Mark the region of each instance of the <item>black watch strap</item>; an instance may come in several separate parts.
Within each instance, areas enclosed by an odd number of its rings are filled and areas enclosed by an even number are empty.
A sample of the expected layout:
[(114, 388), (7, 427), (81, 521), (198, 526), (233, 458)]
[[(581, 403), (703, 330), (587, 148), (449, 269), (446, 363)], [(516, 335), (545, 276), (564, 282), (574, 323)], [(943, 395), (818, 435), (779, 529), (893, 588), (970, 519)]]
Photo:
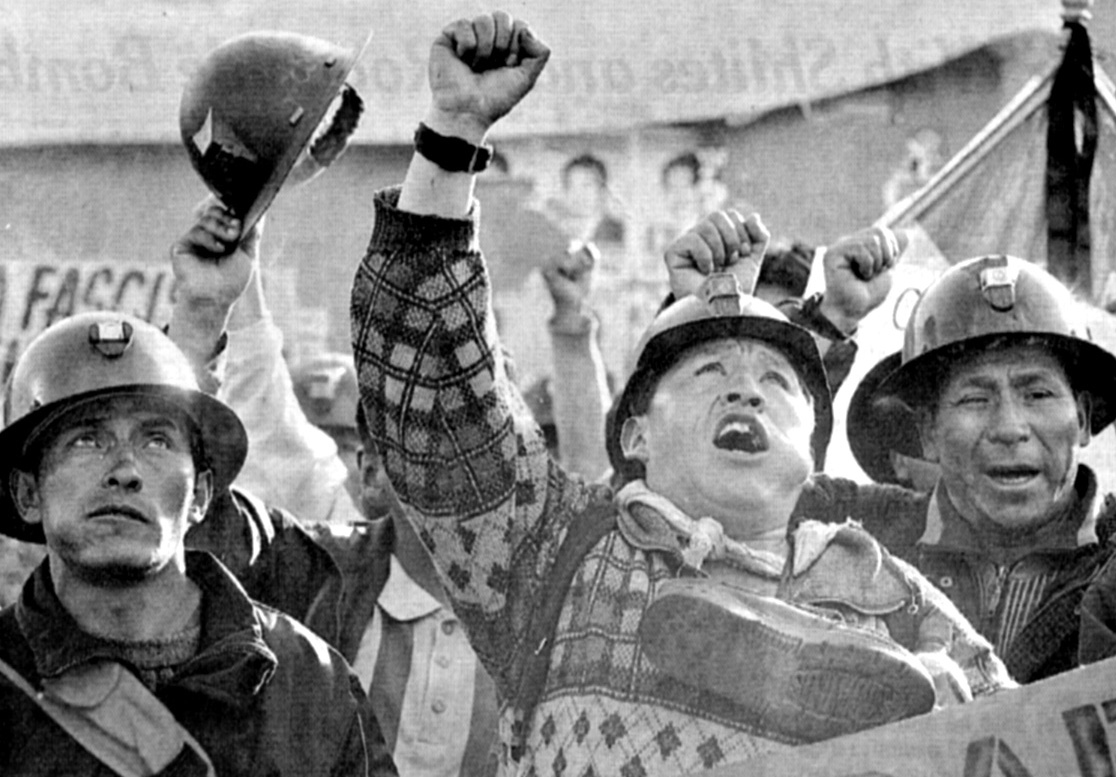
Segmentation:
[(486, 169), (493, 153), (492, 147), (487, 145), (475, 145), (461, 138), (441, 135), (421, 122), (414, 134), (415, 151), (447, 172), (456, 172), (477, 173)]

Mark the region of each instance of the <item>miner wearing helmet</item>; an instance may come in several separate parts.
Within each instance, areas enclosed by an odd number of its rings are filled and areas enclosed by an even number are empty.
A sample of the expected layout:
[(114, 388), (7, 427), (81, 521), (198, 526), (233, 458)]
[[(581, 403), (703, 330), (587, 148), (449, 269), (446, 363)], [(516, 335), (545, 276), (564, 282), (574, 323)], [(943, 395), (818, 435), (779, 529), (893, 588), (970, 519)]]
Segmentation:
[[(824, 368), (813, 338), (766, 303), (741, 293), (733, 274), (711, 270), (758, 261), (767, 237), (759, 222), (715, 213), (673, 247), (677, 269), (697, 281), (653, 322), (641, 344), (608, 439), (615, 465), (630, 469), (631, 483), (618, 494), (569, 473), (549, 457), (542, 434), (506, 372), (489, 302), (490, 282), (476, 240), (478, 214), (470, 192), (488, 128), (530, 91), (550, 52), (524, 23), (498, 13), (450, 24), (430, 49), (433, 95), (403, 187), (377, 193), (372, 241), (353, 281), (353, 348), (364, 407), (392, 483), (439, 568), (475, 649), (508, 701), (501, 724), (502, 773), (685, 774), (802, 742), (928, 710), (954, 692), (982, 693), (1010, 684), (988, 646), (911, 567), (896, 562), (857, 526), (811, 526), (792, 552), (786, 538), (792, 510), (828, 437), (832, 412)], [(808, 675), (824, 676), (829, 668), (849, 683), (826, 701), (810, 693)], [(832, 614), (864, 629), (795, 605), (823, 598), (841, 599)], [(656, 631), (698, 629), (700, 638), (671, 642)], [(710, 673), (688, 673), (685, 664), (722, 668), (717, 687), (710, 687)], [(748, 671), (748, 646), (754, 647), (761, 671)]]
[[(1112, 651), (1112, 618), (1105, 637), (1097, 617), (1078, 615), (1086, 588), (1112, 553), (1116, 515), (1112, 498), (1099, 496), (1095, 474), (1078, 460), (1081, 449), (1112, 422), (1116, 408), (1116, 357), (1092, 341), (1081, 306), (1064, 286), (1037, 265), (1013, 256), (991, 255), (969, 259), (950, 268), (924, 291), (907, 324), (903, 349), (877, 365), (871, 387), (857, 391), (849, 410), (850, 447), (863, 467), (878, 478), (890, 451), (936, 464), (942, 475), (931, 496), (915, 497), (891, 490), (856, 489), (838, 483), (827, 497), (834, 520), (850, 509), (864, 514), (866, 526), (892, 551), (916, 564), (929, 579), (938, 584), (996, 648), (1017, 681), (1034, 681), (1098, 657), (1099, 643)], [(801, 509), (816, 513), (822, 508), (814, 503)]]
[(29, 344), (15, 366), (4, 399), (5, 428), (0, 432), (0, 532), (47, 547), (47, 557), (28, 581), (18, 602), (0, 613), (0, 724), (6, 733), (0, 748), (0, 771), (6, 774), (46, 771), (71, 774), (142, 773), (227, 774), (253, 772), (294, 775), (321, 773), (365, 775), (367, 764), (359, 707), (347, 664), (318, 637), (293, 619), (253, 602), (225, 566), (209, 553), (186, 549), (187, 530), (204, 520), (215, 493), (228, 488), (243, 463), (247, 440), (238, 418), (228, 407), (199, 390), (190, 361), (161, 330), (141, 320), (114, 312), (80, 313), (50, 327)]

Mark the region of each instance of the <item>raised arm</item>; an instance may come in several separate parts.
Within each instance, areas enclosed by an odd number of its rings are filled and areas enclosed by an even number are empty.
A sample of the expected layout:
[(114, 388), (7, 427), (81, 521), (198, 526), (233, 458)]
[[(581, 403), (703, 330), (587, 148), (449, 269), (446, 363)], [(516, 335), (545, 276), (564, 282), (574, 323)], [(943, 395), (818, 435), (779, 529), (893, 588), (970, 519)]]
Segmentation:
[[(332, 596), (339, 587), (339, 575), (332, 557), (312, 539), (294, 517), (238, 489), (231, 489), (215, 495), (205, 520), (195, 525), (187, 535), (187, 546), (213, 552), (238, 578), (252, 597), (302, 620), (317, 596)], [(217, 357), (225, 358), (225, 332), (235, 303), (247, 290), (253, 273), (258, 271), (259, 224), (241, 241), (240, 224), (218, 200), (210, 198), (197, 208), (193, 225), (172, 245), (171, 256), (178, 292), (167, 334), (188, 353), (204, 389), (215, 393), (221, 383), (212, 370)]]
[(499, 12), (448, 25), (431, 47), (429, 68), (432, 102), (422, 124), (431, 134), (414, 154), (401, 191), (377, 194), (377, 213), (371, 246), (355, 278), (352, 304), (354, 348), (362, 394), (372, 431), (401, 500), (426, 511), (463, 517), (478, 514), (505, 502), (516, 481), (513, 417), (527, 418), (526, 410), (505, 373), (490, 306), (490, 291), (482, 257), (476, 247), (476, 209), (471, 200), (474, 177), (472, 163), (492, 124), (528, 94), (550, 52), (522, 22)]
[(560, 460), (567, 469), (594, 481), (607, 474), (609, 467), (604, 435), (605, 415), (611, 401), (605, 368), (598, 341), (599, 323), (588, 302), (592, 276), (598, 257), (595, 246), (577, 243), (567, 251), (548, 257), (542, 273), (554, 304), (554, 312), (548, 323), (554, 361), (552, 387), (554, 421), (556, 425)]
[(348, 472), (333, 439), (307, 419), (295, 393), (289, 368), (282, 352), (284, 338), (267, 305), (260, 271), (257, 266), (242, 297), (236, 302), (228, 321), (226, 354), (223, 377), (217, 396), (235, 410), (246, 429), (250, 442), (248, 456), (235, 483), (272, 505), (289, 510), (307, 523), (352, 521), (361, 517), (345, 487)]
[[(432, 102), (422, 123), (436, 134), (479, 147), (485, 142), (490, 127), (513, 107), (531, 90), (551, 53), (522, 20), (514, 20), (504, 12), (461, 20), (446, 26), (431, 48), (428, 71)], [(476, 176), (471, 170), (449, 171), (417, 152), (412, 158), (398, 202), (399, 210), (459, 219), (468, 213)]]
[(209, 197), (196, 208), (194, 224), (171, 246), (170, 256), (176, 283), (175, 298), (167, 333), (192, 362), (202, 389), (215, 393), (220, 381), (213, 371), (213, 361), (223, 348), (224, 336), (234, 304), (244, 293), (254, 272), (258, 272), (259, 240), (263, 226), (259, 221), (241, 241), (241, 222), (215, 198)]
[(512, 611), (531, 608), (543, 593), (539, 576), (562, 536), (551, 511), (576, 490), (549, 459), (540, 430), (507, 375), (491, 309), (488, 276), (477, 246), (477, 207), (471, 200), (473, 165), (488, 128), (528, 93), (550, 52), (524, 25), (501, 13), (449, 25), (432, 46), (430, 68), (433, 103), (425, 118), (429, 131), (413, 159), (402, 189), (377, 193), (373, 237), (354, 279), (351, 310), (354, 359), (370, 430), (395, 490), (444, 576), (455, 610), (469, 626), (470, 641), (494, 678), (508, 689), (508, 663), (524, 634)]

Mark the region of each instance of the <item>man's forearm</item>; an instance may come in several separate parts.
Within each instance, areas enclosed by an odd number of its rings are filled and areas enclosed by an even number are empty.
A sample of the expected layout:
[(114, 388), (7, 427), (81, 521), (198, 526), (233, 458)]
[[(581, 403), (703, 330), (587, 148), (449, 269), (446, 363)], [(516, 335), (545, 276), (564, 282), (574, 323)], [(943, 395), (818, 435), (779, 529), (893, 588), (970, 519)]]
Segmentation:
[(554, 357), (554, 374), (552, 389), (554, 420), (557, 428), (560, 460), (567, 469), (594, 480), (606, 473), (609, 466), (604, 434), (605, 414), (611, 402), (603, 359), (596, 341), (598, 323), (585, 313), (580, 327), (568, 319), (552, 319), (549, 325)]
[(224, 336), (229, 315), (229, 307), (207, 301), (203, 302), (181, 298), (175, 301), (167, 331), (168, 336), (185, 354), (193, 367), (196, 378), (202, 390), (212, 394), (216, 392), (220, 384), (221, 367), (218, 360), (223, 350)]

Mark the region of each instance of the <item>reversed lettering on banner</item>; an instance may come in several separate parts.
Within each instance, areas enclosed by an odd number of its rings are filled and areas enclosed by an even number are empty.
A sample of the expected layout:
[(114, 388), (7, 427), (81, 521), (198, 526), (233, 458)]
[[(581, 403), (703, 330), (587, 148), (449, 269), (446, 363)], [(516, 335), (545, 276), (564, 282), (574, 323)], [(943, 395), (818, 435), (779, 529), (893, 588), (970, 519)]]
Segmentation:
[(0, 368), (5, 382), (16, 359), (30, 340), (49, 325), (76, 313), (94, 310), (114, 310), (137, 316), (161, 326), (169, 319), (174, 281), (172, 269), (136, 262), (81, 261), (43, 263), (10, 261), (0, 263)]

